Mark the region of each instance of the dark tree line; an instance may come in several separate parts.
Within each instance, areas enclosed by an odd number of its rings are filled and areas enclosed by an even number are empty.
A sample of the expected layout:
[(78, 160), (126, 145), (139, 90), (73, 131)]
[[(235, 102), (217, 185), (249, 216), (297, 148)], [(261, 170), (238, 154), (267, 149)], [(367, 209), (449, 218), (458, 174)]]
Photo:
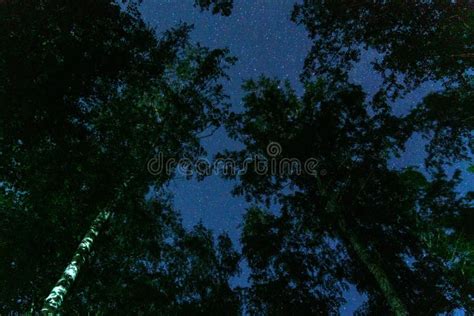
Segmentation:
[[(474, 310), (472, 265), (473, 255), (473, 192), (461, 196), (457, 189), (462, 180), (461, 170), (449, 176), (446, 167), (472, 158), (473, 109), (473, 4), (469, 1), (341, 1), (305, 1), (294, 6), (292, 19), (306, 28), (314, 45), (306, 59), (301, 79), (305, 91), (300, 97), (287, 83), (265, 77), (245, 83), (244, 112), (231, 115), (227, 123), (230, 136), (246, 145), (243, 151), (222, 153), (242, 162), (248, 157), (268, 156), (267, 147), (271, 142), (279, 142), (284, 152), (278, 159), (296, 158), (300, 161), (317, 158), (320, 173), (316, 176), (291, 173), (263, 176), (254, 172), (241, 175), (234, 192), (256, 203), (245, 215), (242, 239), (244, 256), (250, 264), (252, 285), (247, 292), (251, 314), (336, 314), (345, 302), (343, 295), (350, 284), (369, 297), (357, 314), (383, 314), (389, 311), (398, 315), (448, 313), (460, 308), (468, 312)], [(374, 51), (377, 57), (371, 64), (383, 80), (375, 96), (366, 95), (361, 86), (351, 83), (349, 73), (364, 51)], [(407, 141), (419, 133), (426, 138), (425, 168), (413, 167), (397, 170), (391, 166), (391, 160), (405, 152)], [(419, 104), (408, 104), (412, 109), (407, 115), (394, 115), (392, 103), (428, 80), (442, 82), (443, 90), (426, 96)], [(281, 207), (277, 215), (265, 209), (274, 202)]]
[[(226, 49), (210, 49), (190, 42), (191, 26), (182, 24), (159, 35), (144, 23), (134, 2), (48, 0), (9, 0), (0, 2), (0, 250), (0, 312), (88, 314), (249, 314), (253, 315), (338, 314), (350, 285), (369, 298), (356, 314), (432, 315), (462, 309), (468, 313), (474, 312), (473, 192), (459, 194), (465, 170), (450, 171), (446, 168), (472, 159), (474, 118), (473, 79), (474, 8), (472, 1), (306, 1), (295, 5), (291, 19), (306, 29), (313, 46), (307, 56), (301, 78), (304, 92), (299, 96), (289, 83), (265, 77), (244, 82), (244, 110), (231, 114), (222, 83), (235, 60)], [(160, 151), (167, 157), (196, 159), (205, 153), (199, 142), (200, 134), (224, 124), (230, 137), (244, 144), (243, 150), (218, 154), (241, 162), (257, 155), (278, 160), (289, 158), (317, 160), (317, 174), (287, 172), (263, 175), (251, 170), (234, 178), (239, 182), (232, 193), (245, 196), (251, 204), (243, 219), (240, 254), (225, 234), (217, 236), (200, 224), (189, 230), (184, 229), (165, 187), (174, 174), (150, 175), (145, 163)], [(351, 82), (349, 72), (365, 50), (375, 51), (374, 69), (383, 78), (378, 92), (369, 96), (361, 86)], [(417, 135), (425, 137), (425, 165), (394, 169), (392, 160), (406, 152), (408, 140)], [(402, 115), (394, 114), (393, 103), (429, 80), (440, 82), (443, 89), (429, 94)], [(231, 15), (233, 2), (225, 1), (195, 1), (195, 5), (214, 14)], [(248, 286), (241, 289), (231, 284), (243, 259), (248, 263), (251, 273)], [(280, 144), (283, 151), (278, 157), (268, 155), (267, 147), (272, 141)], [(271, 205), (279, 207), (278, 213), (269, 211)]]
[[(246, 84), (245, 112), (234, 116), (230, 124), (230, 134), (247, 146), (245, 150), (226, 154), (238, 160), (262, 155), (272, 159), (266, 152), (269, 142), (277, 142), (284, 148), (280, 159), (296, 158), (303, 162), (312, 157), (318, 160), (319, 175), (290, 173), (264, 176), (250, 173), (241, 176), (235, 193), (244, 195), (258, 206), (248, 210), (244, 223), (243, 238), (243, 255), (249, 260), (254, 286), (250, 290), (250, 302), (256, 314), (336, 313), (345, 301), (342, 296), (350, 283), (369, 296), (369, 300), (359, 313), (379, 314), (391, 310), (396, 314), (416, 314), (445, 312), (462, 307), (472, 310), (472, 261), (472, 193), (460, 197), (455, 189), (462, 179), (458, 171), (451, 178), (439, 166), (425, 174), (414, 168), (395, 170), (390, 166), (390, 158), (400, 154), (413, 131), (411, 116), (395, 117), (385, 102), (376, 98), (369, 102), (359, 86), (348, 84), (336, 88), (321, 81), (307, 86), (305, 94), (300, 98), (280, 81), (264, 78)], [(274, 214), (264, 208), (273, 202), (281, 205), (280, 214)]]
[[(228, 238), (223, 235), (215, 245), (208, 231), (200, 226), (186, 233), (164, 198), (145, 204), (144, 197), (152, 186), (158, 190), (171, 178), (166, 174), (156, 177), (147, 172), (146, 163), (158, 150), (170, 157), (193, 157), (203, 152), (197, 137), (213, 126), (219, 125), (227, 110), (221, 84), (225, 68), (234, 61), (225, 50), (212, 50), (189, 42), (190, 26), (181, 25), (158, 36), (143, 22), (134, 3), (127, 3), (125, 8), (111, 1), (59, 1), (8, 1), (0, 6), (0, 35), (1, 171), (1, 227), (0, 309), (2, 314), (10, 311), (37, 312), (43, 308), (43, 302), (70, 261), (78, 244), (98, 214), (109, 211), (110, 219), (101, 225), (103, 232), (79, 257), (91, 257), (91, 261), (82, 265), (77, 262), (69, 272), (79, 273), (76, 285), (66, 273), (65, 289), (71, 288), (63, 310), (73, 313), (136, 312), (148, 302), (147, 312), (186, 311), (202, 312), (219, 309), (238, 310), (238, 297), (228, 285), (228, 277), (237, 272), (236, 259)], [(57, 297), (45, 308), (54, 310), (65, 297)]]

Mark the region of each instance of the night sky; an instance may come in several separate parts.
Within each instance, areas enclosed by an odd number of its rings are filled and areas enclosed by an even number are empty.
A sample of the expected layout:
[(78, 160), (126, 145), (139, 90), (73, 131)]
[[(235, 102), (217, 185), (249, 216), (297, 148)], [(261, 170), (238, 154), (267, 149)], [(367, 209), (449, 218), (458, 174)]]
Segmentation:
[[(304, 59), (310, 46), (305, 30), (290, 21), (290, 13), (294, 4), (294, 0), (234, 0), (234, 8), (230, 17), (224, 17), (205, 12), (193, 7), (193, 1), (145, 0), (140, 8), (145, 19), (159, 33), (181, 22), (193, 24), (192, 39), (210, 48), (228, 47), (232, 55), (238, 58), (237, 64), (230, 69), (228, 73), (231, 79), (225, 86), (235, 112), (242, 109), (241, 101), (242, 95), (241, 85), (244, 79), (256, 78), (262, 74), (280, 79), (288, 79), (300, 93), (302, 88), (297, 79), (302, 69)], [(181, 212), (185, 226), (190, 227), (201, 221), (216, 233), (227, 232), (238, 246), (239, 240), (239, 225), (248, 204), (241, 198), (231, 197), (230, 192), (234, 183), (220, 179), (218, 176), (212, 176), (200, 182), (178, 178), (169, 185), (175, 196), (175, 206)], [(371, 70), (370, 61), (376, 55), (370, 51), (364, 54), (361, 61), (352, 72), (351, 77), (354, 82), (361, 84), (368, 93), (376, 91), (381, 79)], [(416, 137), (410, 141), (408, 151), (399, 159), (393, 161), (393, 167), (398, 168), (409, 165), (422, 165), (424, 155), (422, 139)], [(440, 88), (439, 84), (429, 82), (393, 105), (395, 113), (403, 113), (429, 92)], [(236, 149), (240, 146), (225, 136), (225, 131), (221, 128), (214, 136), (205, 139), (203, 143), (210, 156), (224, 149)], [(353, 290), (347, 294), (350, 303), (341, 312), (345, 315), (350, 315), (363, 299)], [(460, 191), (468, 191), (474, 187), (474, 178), (472, 174), (463, 184)], [(245, 284), (248, 271), (244, 267), (241, 278), (235, 281), (239, 284)], [(456, 166), (465, 170), (468, 164)]]

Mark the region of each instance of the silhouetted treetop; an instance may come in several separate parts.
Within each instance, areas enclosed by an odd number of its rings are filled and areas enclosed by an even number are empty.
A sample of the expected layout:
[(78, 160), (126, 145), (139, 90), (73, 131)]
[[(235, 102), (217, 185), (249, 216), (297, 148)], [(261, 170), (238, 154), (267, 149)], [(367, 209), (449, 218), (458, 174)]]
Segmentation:
[(373, 51), (374, 59), (372, 66), (383, 77), (385, 88), (396, 93), (411, 90), (422, 82), (429, 80), (445, 80), (452, 83), (463, 82), (466, 69), (472, 69), (474, 62), (474, 50), (472, 38), (474, 38), (474, 3), (468, 0), (454, 1), (361, 1), (354, 0), (341, 1), (320, 1), (306, 0), (302, 3), (295, 5), (292, 18), (296, 23), (304, 25), (313, 44), (312, 48), (306, 59), (303, 77), (307, 79), (320, 76), (344, 77), (355, 62), (360, 59), (363, 50)]

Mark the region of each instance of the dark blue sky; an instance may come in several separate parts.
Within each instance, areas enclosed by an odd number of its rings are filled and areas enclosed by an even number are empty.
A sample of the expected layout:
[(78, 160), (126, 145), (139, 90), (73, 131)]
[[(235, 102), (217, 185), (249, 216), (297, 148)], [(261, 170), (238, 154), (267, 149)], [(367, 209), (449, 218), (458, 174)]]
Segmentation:
[[(195, 28), (192, 34), (192, 39), (212, 48), (228, 47), (233, 55), (238, 58), (238, 63), (228, 71), (231, 80), (225, 85), (235, 111), (241, 109), (241, 100), (242, 96), (241, 85), (245, 79), (256, 78), (261, 74), (282, 79), (289, 79), (296, 87), (298, 83), (298, 76), (302, 69), (303, 61), (310, 46), (304, 30), (289, 21), (290, 13), (293, 5), (293, 1), (236, 1), (231, 17), (216, 16), (193, 7), (193, 1), (154, 1), (143, 1), (142, 12), (146, 21), (156, 28), (158, 33), (182, 22), (194, 24)], [(232, 183), (221, 179), (217, 176), (212, 176), (201, 182), (176, 179), (171, 186), (176, 195), (175, 200), (176, 207), (181, 210), (185, 225), (189, 227), (201, 220), (210, 228), (216, 232), (227, 231), (236, 242), (240, 234), (237, 227), (245, 210), (246, 205), (243, 199), (230, 197)], [(204, 140), (205, 148), (212, 154), (224, 149), (235, 149), (238, 145), (225, 136), (225, 131), (221, 129), (214, 136)]]
[[(243, 80), (257, 77), (263, 73), (267, 76), (290, 80), (294, 87), (301, 90), (298, 80), (310, 43), (303, 28), (292, 23), (289, 19), (294, 0), (234, 0), (234, 8), (231, 17), (224, 17), (195, 9), (192, 0), (144, 0), (141, 10), (147, 22), (161, 32), (181, 22), (195, 24), (192, 39), (212, 48), (228, 47), (233, 55), (239, 59), (236, 65), (229, 70), (231, 80), (226, 85), (226, 91), (230, 95), (233, 108), (237, 111), (242, 108), (241, 103), (242, 94), (241, 87)], [(212, 176), (200, 182), (177, 179), (169, 186), (175, 195), (175, 205), (181, 212), (185, 226), (190, 227), (201, 221), (216, 233), (226, 231), (238, 245), (240, 231), (239, 226), (247, 205), (244, 200), (230, 195), (233, 184), (216, 176)], [(352, 80), (362, 85), (368, 93), (376, 91), (381, 79), (371, 70), (370, 61), (375, 55), (369, 52), (362, 56), (361, 62), (356, 66), (351, 75)], [(394, 167), (400, 167), (408, 165), (419, 165), (424, 161), (423, 141), (419, 138), (414, 138), (410, 143), (407, 153), (400, 159), (393, 161)], [(395, 104), (393, 109), (398, 113), (402, 113), (415, 104), (427, 93), (440, 87), (435, 83), (427, 83)], [(240, 146), (227, 138), (223, 130), (219, 130), (214, 136), (204, 140), (205, 148), (212, 154), (224, 149), (232, 149)], [(349, 291), (349, 303), (342, 313), (348, 316), (361, 303), (361, 297), (354, 291)], [(465, 191), (474, 187), (474, 176), (470, 176), (461, 189)], [(466, 169), (467, 165), (462, 165), (461, 169)], [(246, 278), (244, 273), (241, 282)]]

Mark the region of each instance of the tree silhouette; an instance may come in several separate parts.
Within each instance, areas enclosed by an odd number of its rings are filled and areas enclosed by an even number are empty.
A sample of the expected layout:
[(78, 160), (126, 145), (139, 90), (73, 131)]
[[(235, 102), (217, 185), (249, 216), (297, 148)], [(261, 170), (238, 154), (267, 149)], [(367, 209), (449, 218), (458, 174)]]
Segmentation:
[(201, 10), (210, 10), (212, 7), (212, 14), (222, 14), (223, 16), (227, 16), (231, 15), (232, 10), (233, 6), (233, 1), (231, 0), (195, 0), (195, 6), (197, 6), (201, 8)]
[[(106, 235), (114, 231), (116, 240), (134, 239), (125, 229), (116, 230), (112, 227), (120, 220), (122, 226), (139, 218), (140, 204), (151, 187), (160, 188), (173, 174), (150, 175), (145, 164), (159, 151), (170, 157), (194, 157), (202, 153), (197, 137), (209, 128), (218, 125), (226, 113), (225, 97), (220, 81), (225, 76), (224, 70), (233, 60), (225, 50), (212, 50), (190, 43), (188, 34), (191, 28), (185, 24), (170, 30), (159, 37), (142, 21), (135, 3), (129, 1), (124, 8), (111, 1), (25, 1), (7, 1), (0, 5), (2, 46), (0, 50), (1, 148), (2, 219), (1, 230), (1, 311), (39, 311), (44, 299), (71, 259), (75, 250), (97, 216), (105, 211), (111, 212), (111, 224), (103, 223)], [(212, 257), (214, 249), (205, 230), (199, 229), (193, 234), (207, 242), (207, 253)], [(108, 254), (91, 249), (99, 262), (120, 249), (111, 245)], [(183, 299), (168, 300), (168, 304), (195, 304), (185, 297), (192, 297), (192, 286)], [(87, 310), (84, 300), (78, 299), (73, 309)], [(205, 277), (196, 289), (207, 293)], [(103, 269), (103, 278), (115, 279)], [(225, 308), (229, 305), (220, 302), (213, 305)], [(131, 311), (138, 302), (129, 301)], [(117, 280), (116, 287), (128, 285)], [(164, 287), (160, 289), (166, 296), (169, 289)], [(181, 239), (191, 238), (181, 231)], [(183, 245), (183, 252), (194, 251)], [(115, 262), (123, 269), (121, 258)], [(221, 274), (217, 284), (226, 276)]]
[[(230, 135), (246, 144), (246, 149), (240, 152), (226, 153), (243, 163), (247, 158), (265, 154), (268, 143), (278, 142), (285, 152), (286, 159), (317, 159), (319, 175), (304, 176), (292, 174), (262, 175), (250, 172), (240, 176), (241, 183), (233, 192), (256, 202), (277, 202), (281, 207), (279, 215), (251, 209), (247, 215), (243, 238), (245, 255), (250, 262), (255, 290), (249, 293), (257, 312), (317, 311), (334, 312), (338, 309), (345, 282), (352, 282), (369, 295), (369, 302), (362, 308), (367, 313), (383, 313), (387, 304), (396, 314), (449, 312), (458, 307), (472, 310), (472, 281), (465, 282), (466, 258), (472, 258), (471, 229), (462, 223), (472, 220), (472, 192), (460, 198), (455, 187), (462, 181), (459, 171), (450, 180), (443, 170), (446, 164), (468, 159), (472, 153), (472, 79), (468, 72), (472, 67), (472, 3), (467, 1), (453, 2), (335, 2), (306, 1), (295, 5), (292, 19), (305, 26), (314, 45), (307, 58), (302, 78), (305, 85), (304, 95), (300, 97), (286, 84), (264, 78), (246, 83), (245, 113), (236, 115), (229, 123)], [(384, 80), (381, 90), (369, 101), (359, 87), (348, 84), (349, 72), (364, 50), (372, 50), (378, 55), (372, 63)], [(412, 168), (403, 171), (389, 168), (389, 159), (403, 152), (406, 142), (414, 133), (423, 133), (428, 143), (425, 175)], [(387, 96), (395, 99), (402, 93), (412, 91), (428, 80), (444, 81), (444, 91), (430, 94), (405, 117), (392, 115)], [(342, 261), (344, 268), (317, 269), (328, 266), (327, 261), (312, 254), (326, 253), (333, 249), (333, 262)], [(344, 252), (355, 268), (347, 269), (347, 261), (337, 258)], [(262, 227), (266, 227), (268, 238), (257, 240)], [(414, 298), (424, 292), (425, 301)], [(268, 252), (271, 247), (278, 249), (279, 253)]]
[(313, 44), (312, 48), (306, 59), (304, 75), (306, 79), (322, 76), (339, 78), (346, 76), (354, 63), (359, 60), (363, 50), (371, 50), (378, 56), (373, 62), (374, 69), (383, 77), (385, 89), (397, 96), (401, 92), (410, 91), (426, 80), (442, 80), (448, 83), (464, 82), (465, 71), (474, 65), (474, 53), (471, 40), (474, 36), (473, 1), (358, 1), (350, 0), (339, 2), (307, 0), (295, 5), (292, 18), (296, 23), (304, 25)]
[[(293, 6), (292, 21), (304, 26), (313, 45), (307, 57), (301, 78), (303, 93), (297, 93), (289, 83), (265, 77), (244, 82), (243, 112), (230, 113), (222, 83), (228, 66), (235, 62), (226, 49), (211, 49), (190, 42), (191, 27), (184, 23), (159, 35), (144, 23), (137, 8), (140, 1), (9, 0), (0, 2), (0, 226), (0, 314), (44, 312), (74, 314), (249, 314), (253, 315), (336, 314), (346, 302), (345, 295), (352, 286), (368, 298), (356, 315), (451, 313), (458, 309), (474, 312), (473, 228), (474, 192), (460, 193), (464, 173), (445, 168), (472, 159), (474, 122), (472, 82), (474, 13), (472, 1), (304, 1)], [(215, 236), (201, 224), (185, 230), (165, 186), (174, 175), (173, 170), (155, 175), (147, 171), (147, 162), (159, 152), (168, 158), (194, 160), (205, 153), (199, 142), (200, 135), (225, 123), (229, 136), (245, 145), (242, 150), (224, 151), (217, 156), (232, 158), (242, 167), (258, 160), (272, 165), (264, 172), (249, 167), (244, 173), (225, 173), (225, 177), (238, 179), (234, 194), (245, 196), (251, 204), (243, 218), (240, 255), (226, 234)], [(372, 67), (383, 79), (378, 91), (371, 96), (351, 80), (350, 71), (367, 51), (374, 56)], [(392, 160), (406, 152), (408, 141), (417, 134), (425, 137), (425, 165), (395, 167)], [(441, 82), (440, 87), (397, 116), (392, 109), (393, 101), (429, 82)], [(214, 14), (230, 15), (234, 4), (227, 0), (196, 0), (193, 5)], [(232, 286), (231, 279), (238, 275), (240, 260), (246, 260), (251, 270), (249, 286), (243, 289)], [(271, 166), (284, 162), (287, 167), (274, 171)], [(302, 162), (299, 169), (287, 164), (292, 161)]]
[[(235, 192), (264, 207), (274, 202), (281, 207), (277, 214), (253, 208), (246, 215), (242, 239), (243, 252), (252, 270), (249, 300), (253, 313), (279, 314), (302, 312), (335, 313), (344, 302), (343, 292), (351, 283), (370, 298), (360, 313), (383, 313), (389, 310), (398, 315), (449, 312), (457, 308), (473, 309), (471, 294), (473, 286), (467, 263), (473, 255), (469, 240), (472, 230), (464, 221), (472, 216), (472, 193), (462, 197), (455, 192), (461, 176), (457, 172), (451, 180), (440, 167), (427, 169), (428, 176), (412, 168), (398, 170), (391, 167), (390, 159), (404, 151), (406, 141), (419, 129), (411, 116), (422, 116), (425, 123), (431, 119), (416, 107), (416, 115), (395, 116), (382, 93), (368, 101), (360, 86), (341, 82), (328, 84), (321, 80), (306, 84), (304, 95), (299, 98), (289, 84), (265, 78), (246, 83), (245, 112), (233, 116), (228, 123), (229, 134), (246, 145), (243, 151), (223, 153), (241, 162), (250, 157), (264, 156), (268, 161), (295, 158), (302, 162), (317, 159), (317, 173), (284, 172), (260, 174), (253, 172), (241, 174)], [(266, 147), (272, 142), (280, 144), (283, 151), (280, 157), (273, 157)], [(431, 149), (436, 153), (436, 139)], [(423, 104), (430, 104), (430, 95)]]

